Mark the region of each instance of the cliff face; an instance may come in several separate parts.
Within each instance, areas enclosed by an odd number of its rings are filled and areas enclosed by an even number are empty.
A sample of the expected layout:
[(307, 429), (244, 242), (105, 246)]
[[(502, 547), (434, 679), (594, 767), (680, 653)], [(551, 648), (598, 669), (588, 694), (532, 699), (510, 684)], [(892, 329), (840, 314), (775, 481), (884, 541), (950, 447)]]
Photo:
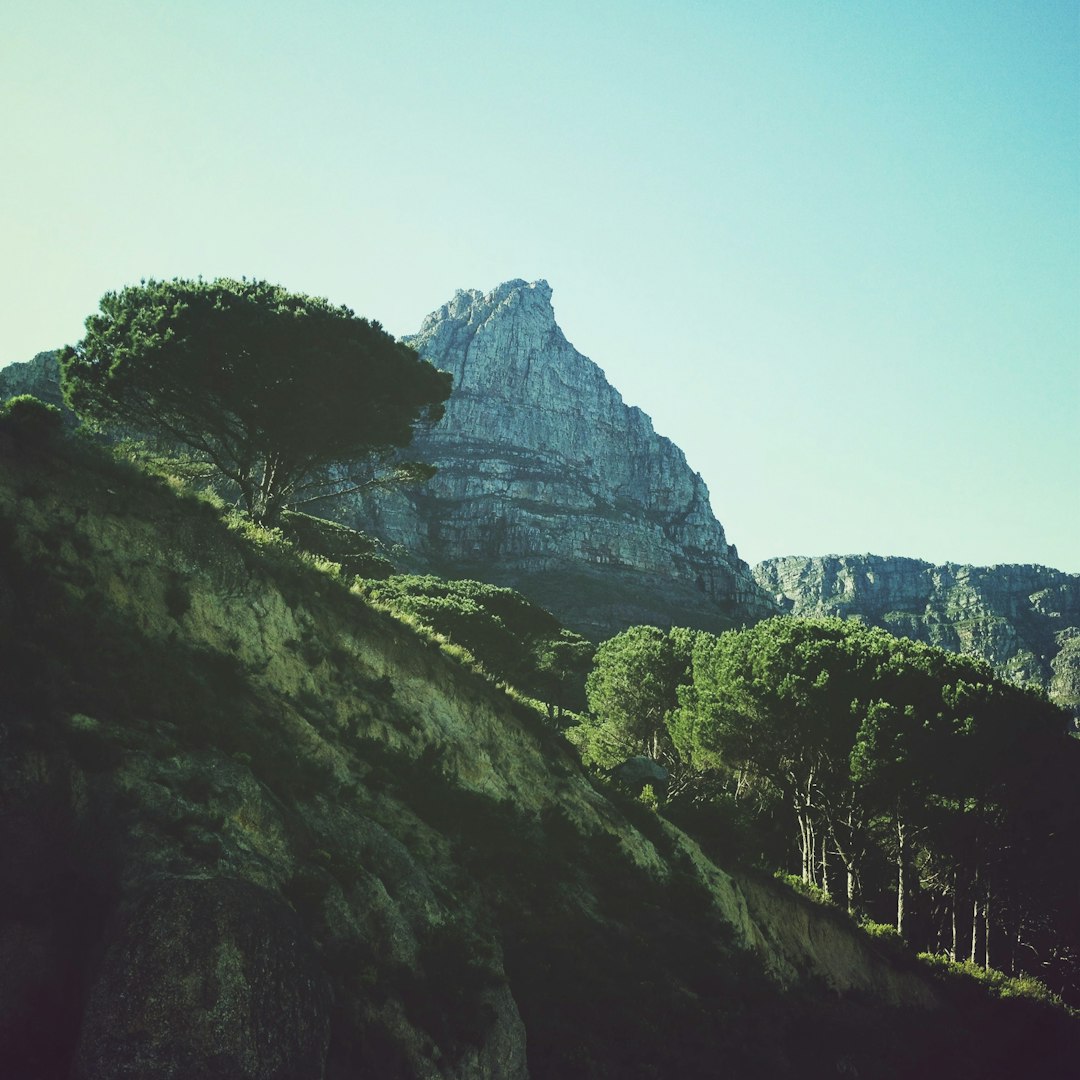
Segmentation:
[(705, 485), (672, 442), (654, 432), (650, 419), (638, 409), (626, 406), (601, 369), (573, 348), (555, 322), (548, 283), (514, 280), (487, 294), (464, 290), (428, 317), (409, 343), (436, 366), (453, 373), (454, 388), (443, 420), (431, 430), (418, 433), (409, 454), (438, 466), (437, 476), (418, 493), (383, 495), (368, 510), (354, 508), (352, 522), (400, 544), (443, 573), (512, 585), (582, 632), (604, 637), (634, 622), (692, 625), (715, 629), (754, 620), (774, 611), (713, 515)]
[(63, 398), (60, 390), (59, 351), (45, 351), (35, 355), (31, 361), (11, 363), (0, 370), (0, 400), (19, 395), (30, 394), (50, 404), (63, 408)]
[(1080, 576), (1034, 565), (1003, 565), (986, 568), (950, 564), (938, 566), (915, 559), (866, 555), (862, 556), (790, 557), (765, 561), (754, 568), (755, 578), (785, 612), (797, 616), (856, 616), (892, 632), (956, 652), (978, 656), (988, 661), (1005, 677), (1042, 686), (1056, 702), (1080, 714)]

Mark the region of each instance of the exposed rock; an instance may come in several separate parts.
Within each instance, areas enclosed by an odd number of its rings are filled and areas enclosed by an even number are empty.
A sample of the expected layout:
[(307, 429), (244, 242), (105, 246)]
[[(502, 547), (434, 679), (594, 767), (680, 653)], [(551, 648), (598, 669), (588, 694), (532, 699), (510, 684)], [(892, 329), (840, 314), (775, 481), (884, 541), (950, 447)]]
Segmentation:
[(1043, 687), (1057, 703), (1080, 713), (1080, 576), (1036, 565), (1002, 565), (985, 568), (950, 564), (938, 566), (917, 559), (866, 555), (858, 556), (790, 557), (767, 560), (754, 567), (755, 578), (785, 612), (797, 616), (855, 616), (891, 632), (953, 651), (982, 657), (1006, 678)]
[(611, 774), (619, 783), (624, 785), (635, 794), (639, 794), (646, 785), (657, 785), (665, 789), (670, 777), (668, 770), (654, 760), (645, 756), (638, 755), (628, 759), (611, 770)]
[(408, 454), (438, 466), (438, 474), (417, 493), (383, 495), (353, 520), (386, 540), (398, 542), (437, 572), (513, 586), (581, 632), (603, 637), (634, 623), (691, 625), (715, 630), (752, 621), (774, 611), (711, 511), (706, 485), (671, 441), (655, 433), (648, 415), (625, 404), (599, 367), (574, 349), (555, 322), (548, 283), (514, 280), (485, 295), (465, 290), (426, 318), (418, 334), (407, 340), (429, 361), (454, 375), (454, 388), (442, 422), (418, 434)]
[(63, 404), (63, 397), (60, 389), (59, 350), (40, 352), (30, 361), (12, 363), (0, 369), (0, 401), (17, 395), (30, 394), (49, 404), (62, 408), (69, 418), (74, 418)]

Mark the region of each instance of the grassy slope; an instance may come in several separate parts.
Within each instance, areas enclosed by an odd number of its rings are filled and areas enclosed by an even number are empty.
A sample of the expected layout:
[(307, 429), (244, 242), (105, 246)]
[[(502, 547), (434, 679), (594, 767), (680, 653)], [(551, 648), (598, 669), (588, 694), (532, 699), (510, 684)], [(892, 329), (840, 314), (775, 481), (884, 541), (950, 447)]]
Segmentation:
[(0, 436), (2, 758), (0, 1056), (31, 1076), (120, 1076), (126, 1060), (155, 1075), (288, 1076), (524, 1076), (554, 1076), (908, 1076), (932, 1066), (953, 1076), (1049, 1075), (1072, 1026), (1050, 1010), (980, 1000), (951, 1008), (922, 976), (899, 969), (841, 921), (768, 884), (737, 881), (706, 861), (693, 843), (636, 804), (619, 804), (592, 788), (566, 745), (533, 713), (355, 594), (329, 573), (250, 531), (230, 529), (212, 506), (178, 497), (163, 484), (61, 443), (34, 449)]

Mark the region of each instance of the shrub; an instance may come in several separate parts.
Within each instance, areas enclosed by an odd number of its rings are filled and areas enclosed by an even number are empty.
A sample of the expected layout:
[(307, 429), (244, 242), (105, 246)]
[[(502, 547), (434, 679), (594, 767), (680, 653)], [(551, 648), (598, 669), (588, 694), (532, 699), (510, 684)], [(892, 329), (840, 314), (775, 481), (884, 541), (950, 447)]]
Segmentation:
[(776, 870), (773, 877), (787, 885), (803, 896), (821, 905), (836, 907), (838, 906), (828, 893), (815, 884), (803, 881), (801, 877)]
[(879, 941), (903, 946), (903, 939), (894, 925), (865, 920), (860, 924), (865, 933)]
[(1001, 999), (1020, 998), (1039, 1002), (1053, 1007), (1066, 1008), (1061, 998), (1035, 977), (1025, 973), (1013, 978), (996, 969), (986, 969), (968, 960), (954, 961), (947, 956), (923, 952), (918, 954), (918, 959), (942, 979), (957, 984), (981, 985), (993, 995)]
[(31, 395), (20, 395), (7, 399), (0, 407), (0, 432), (8, 434), (23, 445), (40, 445), (50, 442), (62, 429), (62, 413), (57, 407), (46, 403)]

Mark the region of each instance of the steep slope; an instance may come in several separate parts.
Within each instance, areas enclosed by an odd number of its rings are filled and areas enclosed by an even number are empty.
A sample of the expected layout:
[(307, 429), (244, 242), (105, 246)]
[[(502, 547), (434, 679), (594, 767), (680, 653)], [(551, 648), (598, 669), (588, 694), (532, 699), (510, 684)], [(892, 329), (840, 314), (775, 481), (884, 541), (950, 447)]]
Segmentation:
[(572, 347), (556, 324), (548, 283), (514, 280), (490, 292), (463, 291), (426, 318), (418, 334), (408, 340), (426, 359), (454, 375), (454, 389), (442, 422), (417, 436), (411, 454), (438, 466), (438, 474), (421, 492), (382, 496), (372, 509), (357, 508), (352, 522), (402, 544), (446, 576), (472, 577), (516, 587), (579, 631), (602, 637), (633, 623), (681, 624), (717, 629), (754, 620), (774, 610), (711, 512), (706, 486), (673, 443), (655, 433), (647, 415), (625, 404), (599, 368)]
[(797, 616), (857, 616), (900, 635), (988, 660), (1005, 678), (1037, 684), (1047, 690), (1051, 698), (1080, 716), (1080, 576), (1036, 565), (1003, 565), (986, 568), (950, 564), (939, 566), (915, 559), (866, 555), (861, 556), (791, 557), (768, 560), (754, 567), (755, 578), (785, 612)]
[(957, 1012), (924, 977), (894, 965), (838, 915), (814, 907), (774, 885), (722, 872), (683, 834), (634, 803), (616, 804), (591, 786), (563, 742), (530, 712), (344, 587), (331, 568), (301, 562), (270, 535), (226, 527), (213, 507), (177, 497), (162, 484), (68, 446), (16, 443), (0, 430), (0, 999), (0, 1060), (19, 1077), (276, 1077), (699, 1077), (911, 1076), (932, 1061), (956, 1077), (992, 1076), (999, 1062), (1012, 1069), (1054, 1056), (1073, 1047), (1071, 1022), (1018, 1012), (1005, 1003)]

